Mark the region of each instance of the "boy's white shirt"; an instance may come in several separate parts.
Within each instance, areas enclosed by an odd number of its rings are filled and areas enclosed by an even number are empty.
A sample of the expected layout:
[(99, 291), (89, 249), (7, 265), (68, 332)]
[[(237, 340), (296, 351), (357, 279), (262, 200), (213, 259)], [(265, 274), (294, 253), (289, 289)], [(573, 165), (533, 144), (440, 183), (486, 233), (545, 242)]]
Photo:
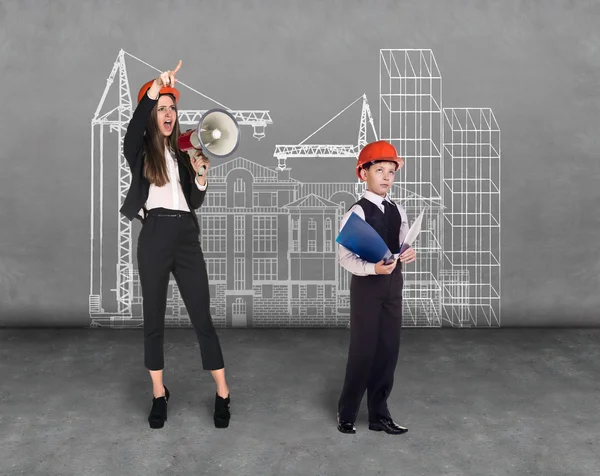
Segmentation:
[[(343, 246), (338, 243), (338, 255), (341, 266), (353, 274), (359, 276), (375, 275), (375, 264), (367, 262)], [(384, 213), (383, 201), (385, 200), (390, 203), (394, 204), (387, 195), (382, 197), (372, 192), (367, 190), (363, 197), (377, 206)], [(402, 222), (399, 234), (400, 243), (402, 243), (408, 232), (409, 226), (407, 215), (402, 205), (396, 204), (400, 214)], [(365, 216), (363, 208), (356, 203), (343, 217), (340, 227), (340, 231), (344, 226), (351, 214), (354, 213), (365, 221)], [(398, 257), (398, 253), (393, 256)]]

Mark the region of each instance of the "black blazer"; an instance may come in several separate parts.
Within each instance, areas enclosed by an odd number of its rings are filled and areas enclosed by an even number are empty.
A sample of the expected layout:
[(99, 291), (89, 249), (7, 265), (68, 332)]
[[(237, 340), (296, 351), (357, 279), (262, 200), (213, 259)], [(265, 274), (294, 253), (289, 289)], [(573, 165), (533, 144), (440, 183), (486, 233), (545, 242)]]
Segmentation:
[[(139, 215), (140, 210), (146, 202), (149, 194), (150, 182), (143, 176), (143, 166), (144, 162), (143, 151), (143, 139), (147, 121), (153, 108), (158, 101), (152, 99), (145, 93), (134, 112), (128, 126), (124, 139), (123, 149), (125, 157), (130, 167), (132, 177), (131, 184), (120, 212), (130, 220), (137, 218), (143, 221), (144, 217)], [(194, 211), (202, 206), (207, 190), (201, 191), (192, 181), (189, 170), (183, 162), (186, 158), (176, 150), (180, 180), (185, 198), (190, 210)], [(199, 229), (196, 213), (192, 213), (197, 228)]]

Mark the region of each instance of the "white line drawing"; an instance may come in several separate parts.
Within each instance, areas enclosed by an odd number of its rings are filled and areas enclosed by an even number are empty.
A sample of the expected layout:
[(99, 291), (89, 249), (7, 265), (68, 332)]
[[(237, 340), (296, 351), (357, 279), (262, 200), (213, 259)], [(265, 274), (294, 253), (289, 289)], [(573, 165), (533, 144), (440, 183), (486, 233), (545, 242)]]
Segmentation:
[[(364, 183), (303, 183), (292, 178), (287, 159), (349, 158), (349, 166), (354, 166), (359, 151), (368, 142), (367, 135), (393, 142), (406, 163), (389, 195), (405, 207), (411, 221), (425, 208), (421, 233), (414, 244), (419, 259), (404, 270), (404, 327), (440, 327), (443, 323), (459, 327), (500, 325), (500, 130), (490, 109), (442, 108), (442, 78), (431, 50), (380, 50), (380, 55), (379, 131), (375, 125), (366, 94), (358, 98), (297, 145), (275, 145), (276, 167), (265, 167), (240, 156), (210, 168), (210, 192), (198, 214), (202, 230), (201, 239), (210, 279), (211, 313), (216, 327), (330, 326), (347, 327), (349, 320), (349, 273), (338, 264), (336, 239), (342, 215), (364, 193)], [(132, 111), (124, 59), (126, 55), (151, 66), (121, 50), (92, 123), (92, 197), (90, 309), (91, 326), (129, 327), (142, 325), (140, 281), (132, 259), (132, 229), (128, 220), (118, 217), (119, 230), (109, 230), (112, 240), (104, 239), (104, 214), (116, 215), (129, 182), (127, 165), (121, 152), (122, 138)], [(306, 143), (318, 132), (358, 103), (362, 103), (356, 144)], [(104, 191), (112, 182), (104, 182), (104, 128), (117, 132), (119, 167), (114, 179), (120, 188), (110, 204)], [(191, 326), (175, 283), (171, 279), (165, 326)], [(237, 111), (239, 123), (253, 126), (256, 139), (264, 138), (264, 127), (272, 122), (268, 111)], [(103, 115), (99, 114), (113, 79), (119, 73), (119, 106)], [(181, 124), (195, 125), (202, 111), (180, 111)], [(116, 274), (103, 272), (103, 263), (116, 262)], [(114, 284), (112, 301), (101, 290)], [(99, 187), (99, 199), (95, 199), (94, 186)], [(107, 158), (107, 167), (116, 160)], [(99, 128), (100, 140), (93, 134)], [(207, 99), (214, 100), (189, 87)]]
[(500, 130), (491, 108), (444, 108), (444, 147), (445, 173), (444, 188), (446, 209), (444, 214), (446, 231), (446, 241), (444, 275), (444, 316), (453, 326), (500, 326), (500, 262)]
[(382, 49), (380, 53), (380, 92), (379, 127), (381, 139), (386, 140), (393, 144), (405, 161), (405, 166), (400, 170), (398, 179), (406, 191), (421, 199), (415, 204), (415, 198), (400, 196), (400, 201), (407, 209), (408, 217), (416, 217), (425, 205), (427, 210), (423, 219), (423, 229), (414, 246), (419, 258), (404, 271), (405, 282), (404, 291), (404, 321), (411, 320), (417, 325), (436, 327), (441, 326), (442, 308), (442, 286), (440, 282), (440, 275), (444, 245), (442, 229), (443, 208), (442, 189), (443, 169), (441, 148), (442, 138), (442, 78), (433, 54), (430, 50), (400, 50)]
[[(118, 211), (127, 193), (131, 179), (129, 168), (122, 151), (123, 139), (133, 111), (130, 87), (125, 59), (127, 56), (159, 72), (162, 71), (121, 49), (114, 64), (101, 98), (91, 122), (91, 165), (90, 284), (89, 307), (92, 326), (107, 325), (113, 327), (127, 327), (140, 325), (140, 319), (134, 317), (133, 306), (141, 307), (141, 299), (139, 291), (139, 278), (133, 266), (132, 239), (132, 223)], [(115, 293), (116, 309), (105, 310), (104, 302), (107, 297), (104, 292), (105, 282), (104, 261), (112, 259), (105, 254), (113, 254), (112, 240), (108, 239), (108, 249), (105, 250), (105, 228), (104, 217), (105, 213), (111, 217), (118, 215), (114, 218), (118, 224), (116, 236), (117, 243), (116, 276), (108, 276), (108, 282), (115, 281), (115, 287), (109, 289)], [(272, 122), (268, 111), (235, 111), (179, 81), (178, 85), (189, 89), (232, 113), (240, 125), (251, 125), (254, 130), (254, 137), (259, 140), (265, 136), (264, 128)], [(118, 163), (116, 180), (118, 184), (118, 201), (112, 203), (104, 191), (110, 190), (110, 183), (105, 183), (105, 177), (110, 179), (110, 171), (105, 170), (105, 165), (109, 166), (114, 162), (110, 158), (105, 162), (104, 158), (105, 134), (106, 130), (116, 133)], [(181, 125), (196, 125), (204, 111), (194, 110), (181, 110), (179, 116)], [(103, 113), (106, 100), (118, 74), (118, 93), (115, 107)], [(177, 290), (172, 290), (170, 299), (174, 316), (179, 316), (180, 298)], [(94, 193), (97, 187), (99, 196)], [(106, 231), (114, 233), (109, 227)]]
[(442, 77), (431, 49), (381, 49), (380, 54), (380, 136), (397, 146), (406, 163), (399, 180), (405, 188), (429, 200), (435, 210), (427, 219), (430, 234), (426, 240), (420, 240), (417, 247), (419, 257), (414, 268), (406, 272), (406, 300), (419, 309), (419, 315), (431, 324), (443, 322), (456, 327), (498, 327), (500, 322), (500, 131), (492, 110), (472, 108), (442, 108)]

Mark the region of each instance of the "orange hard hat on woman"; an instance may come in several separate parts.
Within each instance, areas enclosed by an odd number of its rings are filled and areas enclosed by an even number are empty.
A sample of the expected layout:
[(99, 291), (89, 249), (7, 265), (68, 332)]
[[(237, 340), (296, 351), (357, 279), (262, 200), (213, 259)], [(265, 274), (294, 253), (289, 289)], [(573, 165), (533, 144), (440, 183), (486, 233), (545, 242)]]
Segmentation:
[[(160, 90), (159, 95), (168, 94), (172, 94), (175, 98), (175, 102), (177, 103), (179, 99), (180, 93), (176, 88), (167, 86), (163, 86)], [(151, 80), (144, 84), (139, 91), (138, 96), (138, 104), (142, 98), (147, 92), (153, 84), (154, 80)]]
[(361, 151), (359, 154), (356, 169), (356, 173), (359, 179), (362, 179), (360, 172), (365, 164), (377, 161), (388, 161), (396, 163), (396, 171), (404, 165), (404, 160), (398, 156), (397, 152), (394, 146), (388, 142), (382, 140), (367, 144)]

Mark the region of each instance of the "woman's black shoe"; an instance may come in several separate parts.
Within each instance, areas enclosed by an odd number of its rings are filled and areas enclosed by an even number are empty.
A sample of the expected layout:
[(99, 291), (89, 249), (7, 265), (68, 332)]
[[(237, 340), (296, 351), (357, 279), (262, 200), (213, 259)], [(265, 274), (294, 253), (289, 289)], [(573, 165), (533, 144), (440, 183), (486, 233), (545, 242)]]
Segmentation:
[(230, 409), (230, 400), (229, 395), (226, 399), (221, 398), (217, 393), (215, 400), (214, 419), (214, 423), (216, 428), (226, 428), (229, 426), (230, 414), (229, 407)]
[(152, 403), (152, 407), (148, 419), (151, 428), (156, 429), (164, 427), (164, 423), (167, 419), (167, 403), (169, 399), (170, 394), (167, 388), (165, 386), (165, 396), (157, 398), (153, 398)]

